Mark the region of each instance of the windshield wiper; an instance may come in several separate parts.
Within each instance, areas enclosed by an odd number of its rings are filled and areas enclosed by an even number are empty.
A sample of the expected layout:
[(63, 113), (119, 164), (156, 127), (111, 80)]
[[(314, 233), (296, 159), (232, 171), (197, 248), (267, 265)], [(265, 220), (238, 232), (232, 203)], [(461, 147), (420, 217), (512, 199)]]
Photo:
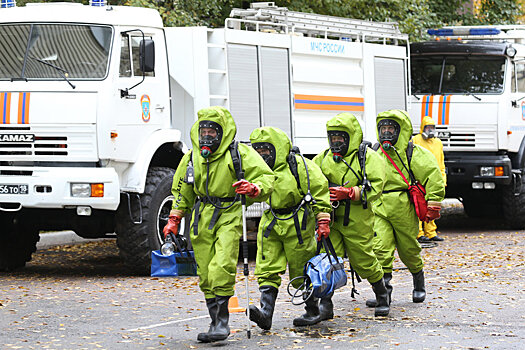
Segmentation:
[(465, 89), (458, 89), (459, 91), (471, 96), (475, 98), (479, 101), (481, 101), (481, 97), (480, 99), (479, 97), (475, 95), (471, 92)]
[(38, 62), (51, 67), (58, 71), (66, 82), (74, 89), (76, 88), (76, 86), (72, 84), (68, 78), (67, 77), (68, 72), (64, 69), (62, 68), (45, 61), (31, 56), (27, 56), (30, 58), (37, 61)]
[(412, 96), (413, 96), (419, 101), (421, 98), (416, 95), (416, 93), (412, 92)]

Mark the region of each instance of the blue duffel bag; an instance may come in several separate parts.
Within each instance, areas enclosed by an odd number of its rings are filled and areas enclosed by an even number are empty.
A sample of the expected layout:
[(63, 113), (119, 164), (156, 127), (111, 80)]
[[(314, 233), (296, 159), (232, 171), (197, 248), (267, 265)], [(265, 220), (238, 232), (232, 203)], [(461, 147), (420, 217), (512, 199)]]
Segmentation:
[[(338, 257), (332, 244), (329, 238), (322, 237), (318, 243), (316, 255), (309, 260), (305, 265), (304, 272), (304, 276), (296, 277), (304, 279), (303, 284), (293, 294), (290, 290), (290, 286), (293, 279), (288, 286), (288, 291), (292, 298), (292, 302), (296, 305), (304, 303), (309, 297), (321, 298), (329, 295), (337, 289), (341, 288), (347, 284), (347, 276), (344, 266), (344, 262), (342, 258)], [(301, 295), (302, 301), (298, 303), (294, 300)], [(324, 253), (320, 253), (322, 247), (326, 248)]]

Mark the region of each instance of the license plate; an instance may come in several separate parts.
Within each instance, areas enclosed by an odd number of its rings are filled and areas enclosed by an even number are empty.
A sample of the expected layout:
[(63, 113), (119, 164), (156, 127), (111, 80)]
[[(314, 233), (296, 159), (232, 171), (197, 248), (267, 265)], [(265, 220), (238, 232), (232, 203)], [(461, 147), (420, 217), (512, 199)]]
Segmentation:
[(26, 184), (3, 184), (5, 185), (0, 184), (0, 194), (18, 194), (23, 195), (28, 194), (28, 185)]

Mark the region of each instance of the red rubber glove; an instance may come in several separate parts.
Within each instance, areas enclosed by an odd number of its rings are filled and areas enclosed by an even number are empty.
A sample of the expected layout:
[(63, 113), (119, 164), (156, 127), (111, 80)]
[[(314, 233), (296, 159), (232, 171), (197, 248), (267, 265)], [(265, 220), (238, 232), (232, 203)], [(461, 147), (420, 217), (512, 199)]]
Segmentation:
[(177, 236), (178, 232), (179, 225), (180, 223), (182, 218), (180, 216), (174, 215), (170, 215), (167, 223), (163, 230), (164, 238), (170, 233), (172, 233)]
[(425, 221), (426, 222), (432, 221), (440, 218), (440, 213), (441, 207), (433, 206), (428, 206), (427, 211), (427, 213)]
[(317, 240), (320, 241), (322, 236), (326, 238), (329, 236), (330, 232), (330, 226), (329, 228), (330, 220), (328, 219), (321, 219), (316, 223), (318, 224), (317, 235)]
[(242, 195), (246, 195), (252, 198), (259, 196), (260, 190), (256, 184), (251, 183), (246, 180), (242, 180), (238, 181), (231, 186), (233, 187), (237, 187), (235, 191), (237, 193)]
[(337, 187), (332, 187), (328, 190), (330, 190), (330, 200), (332, 201), (336, 201), (350, 199), (355, 196), (353, 187), (349, 188), (339, 186)]

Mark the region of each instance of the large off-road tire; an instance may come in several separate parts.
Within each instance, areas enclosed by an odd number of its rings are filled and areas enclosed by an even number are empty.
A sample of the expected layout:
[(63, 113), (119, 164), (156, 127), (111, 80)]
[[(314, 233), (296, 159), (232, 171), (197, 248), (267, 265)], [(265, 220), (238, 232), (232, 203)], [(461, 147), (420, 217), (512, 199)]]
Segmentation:
[(30, 261), (32, 255), (36, 250), (36, 244), (39, 240), (39, 230), (26, 224), (22, 224), (20, 219), (4, 218), (0, 218), (0, 223), (1, 227), (0, 232), (0, 271), (11, 271), (25, 266), (26, 262)]
[(519, 193), (516, 197), (514, 186), (511, 185), (504, 188), (502, 192), (502, 203), (503, 215), (505, 222), (509, 228), (514, 229), (520, 230), (525, 229), (525, 186), (521, 185), (519, 190)]
[(171, 189), (175, 170), (165, 167), (152, 167), (148, 171), (144, 193), (140, 195), (140, 209), (138, 199), (132, 196), (131, 214), (134, 220), (138, 220), (142, 211), (142, 224), (134, 224), (129, 214), (127, 201), (127, 197), (121, 198), (121, 204), (118, 210), (116, 223), (117, 241), (120, 256), (124, 262), (133, 272), (144, 275), (150, 275), (151, 255), (151, 251), (160, 249), (163, 239), (162, 230), (167, 222), (170, 209), (171, 211), (172, 199)]

